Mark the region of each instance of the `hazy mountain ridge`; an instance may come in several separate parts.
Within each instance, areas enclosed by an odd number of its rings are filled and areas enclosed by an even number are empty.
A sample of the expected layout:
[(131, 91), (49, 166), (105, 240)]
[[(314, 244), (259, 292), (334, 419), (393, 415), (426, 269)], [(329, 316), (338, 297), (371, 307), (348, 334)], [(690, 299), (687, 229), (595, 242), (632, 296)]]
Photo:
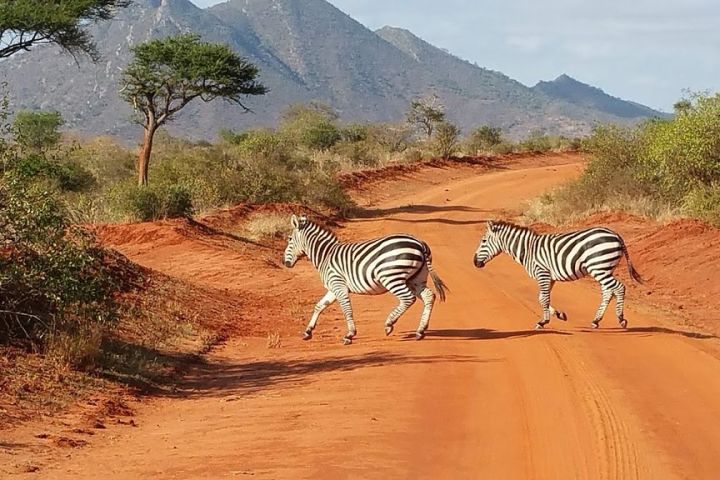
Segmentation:
[[(481, 68), (431, 45), (406, 30), (386, 27), (374, 33), (324, 0), (234, 0), (202, 10), (187, 0), (135, 0), (133, 6), (120, 12), (113, 21), (95, 27), (92, 30), (103, 58), (96, 64), (80, 59), (80, 69), (71, 56), (62, 55), (53, 46), (34, 49), (0, 63), (0, 76), (9, 81), (13, 109), (48, 109), (61, 111), (69, 128), (86, 134), (113, 134), (125, 139), (137, 139), (140, 127), (130, 122), (132, 110), (118, 98), (118, 78), (131, 57), (130, 48), (136, 42), (182, 32), (197, 32), (207, 41), (225, 42), (260, 67), (261, 80), (271, 91), (266, 96), (248, 99), (247, 104), (255, 113), (243, 114), (240, 109), (226, 102), (193, 103), (168, 127), (173, 133), (195, 138), (214, 138), (220, 128), (249, 128), (274, 124), (288, 104), (319, 99), (332, 105), (346, 121), (401, 121), (411, 99), (431, 92), (437, 94), (447, 109), (448, 116), (466, 131), (475, 126), (488, 123), (504, 128), (511, 136), (523, 136), (539, 128), (552, 133), (574, 135), (586, 132), (597, 121), (627, 122), (659, 113), (646, 107), (608, 96), (598, 89), (592, 91), (595, 101), (585, 100), (576, 85), (571, 96), (554, 82), (542, 82), (532, 89), (498, 72)], [(597, 91), (614, 100), (599, 101)]]
[(532, 88), (549, 96), (575, 105), (600, 111), (618, 117), (630, 119), (639, 119), (656, 116), (666, 116), (666, 114), (637, 103), (621, 99), (610, 95), (598, 88), (581, 82), (563, 73), (553, 81), (540, 81)]

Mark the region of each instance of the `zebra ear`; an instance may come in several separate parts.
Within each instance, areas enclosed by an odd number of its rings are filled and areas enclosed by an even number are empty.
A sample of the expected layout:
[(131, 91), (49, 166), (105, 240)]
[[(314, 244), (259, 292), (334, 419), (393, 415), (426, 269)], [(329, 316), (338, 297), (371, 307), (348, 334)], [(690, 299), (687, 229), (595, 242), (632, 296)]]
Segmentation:
[(299, 220), (297, 216), (293, 214), (291, 218), (291, 225), (293, 228), (294, 229), (298, 229), (299, 227)]
[(499, 226), (493, 221), (488, 221), (487, 224), (488, 230), (492, 232), (497, 232), (499, 228)]
[(307, 226), (308, 222), (308, 218), (304, 215), (303, 215), (301, 216), (300, 216), (298, 221), (299, 227), (297, 228), (302, 229)]

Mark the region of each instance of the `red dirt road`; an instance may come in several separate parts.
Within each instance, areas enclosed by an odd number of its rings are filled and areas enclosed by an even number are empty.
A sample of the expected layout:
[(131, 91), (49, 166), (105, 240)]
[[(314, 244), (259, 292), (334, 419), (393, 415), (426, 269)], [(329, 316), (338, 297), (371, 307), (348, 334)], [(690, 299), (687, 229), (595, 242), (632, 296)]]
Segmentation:
[[(431, 244), (436, 269), (451, 289), (447, 303), (436, 305), (427, 338), (419, 343), (409, 338), (417, 325), (421, 308), (417, 304), (400, 321), (395, 335), (385, 339), (382, 322), (395, 301), (390, 297), (353, 297), (359, 334), (352, 347), (339, 345), (344, 325), (337, 305), (324, 312), (313, 340), (303, 344), (299, 335), (283, 336), (281, 348), (268, 349), (264, 337), (233, 341), (209, 356), (207, 363), (193, 370), (177, 391), (144, 407), (138, 415), (138, 427), (112, 430), (102, 439), (28, 478), (59, 479), (203, 479), (248, 478), (278, 479), (467, 478), (512, 479), (711, 479), (720, 476), (720, 343), (715, 337), (687, 335), (655, 310), (640, 308), (632, 291), (627, 298), (630, 329), (620, 330), (610, 309), (599, 331), (588, 328), (599, 299), (599, 289), (589, 281), (557, 286), (552, 303), (569, 313), (568, 323), (553, 320), (546, 331), (531, 330), (539, 314), (536, 287), (520, 266), (501, 256), (480, 271), (473, 268), (472, 257), (487, 218), (520, 210), (522, 202), (578, 174), (580, 165), (563, 165), (458, 177), (442, 184), (417, 188), (403, 200), (380, 201), (366, 218), (351, 221), (341, 233), (342, 238), (364, 238), (398, 230), (415, 234)], [(290, 292), (300, 287), (309, 297), (302, 307), (305, 318), (322, 291), (313, 268), (305, 261), (285, 276), (283, 288)], [(223, 266), (218, 258), (206, 271)], [(211, 282), (223, 282), (219, 276), (207, 274)], [(192, 275), (203, 274), (195, 264)]]

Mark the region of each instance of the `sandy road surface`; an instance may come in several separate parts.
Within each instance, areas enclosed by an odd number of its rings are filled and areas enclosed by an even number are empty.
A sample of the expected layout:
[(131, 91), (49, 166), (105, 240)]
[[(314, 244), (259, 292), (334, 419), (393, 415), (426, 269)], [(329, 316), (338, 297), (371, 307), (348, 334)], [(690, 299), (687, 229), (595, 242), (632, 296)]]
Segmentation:
[[(472, 256), (487, 217), (519, 208), (521, 202), (576, 174), (579, 166), (570, 165), (476, 175), (414, 192), (410, 208), (406, 200), (381, 203), (370, 217), (351, 222), (341, 235), (360, 238), (398, 230), (416, 234), (432, 245), (435, 267), (451, 289), (447, 303), (437, 305), (426, 340), (419, 342), (404, 337), (415, 330), (421, 308), (416, 305), (400, 321), (394, 337), (383, 337), (383, 319), (394, 303), (392, 297), (354, 298), (359, 335), (354, 346), (342, 347), (338, 340), (345, 328), (336, 305), (325, 312), (313, 341), (303, 344), (298, 337), (284, 338), (282, 349), (267, 349), (265, 339), (236, 340), (215, 353), (174, 394), (152, 403), (139, 414), (138, 427), (119, 430), (38, 474), (44, 479), (88, 478), (173, 478), (363, 479), (367, 478), (610, 479), (720, 478), (720, 368), (715, 339), (690, 338), (670, 328), (668, 320), (643, 312), (628, 297), (630, 329), (622, 332), (610, 314), (597, 332), (588, 328), (600, 296), (594, 284), (585, 281), (556, 287), (553, 303), (569, 313), (568, 323), (553, 321), (545, 332), (531, 330), (539, 314), (534, 283), (509, 258), (498, 258), (481, 271), (472, 267)], [(314, 272), (306, 262), (296, 268), (294, 281), (321, 295)]]

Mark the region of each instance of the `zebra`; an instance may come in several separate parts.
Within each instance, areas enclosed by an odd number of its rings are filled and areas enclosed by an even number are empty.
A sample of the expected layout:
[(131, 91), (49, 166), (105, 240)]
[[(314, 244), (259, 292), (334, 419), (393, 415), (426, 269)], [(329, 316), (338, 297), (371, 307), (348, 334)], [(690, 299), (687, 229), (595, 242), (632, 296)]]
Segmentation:
[(378, 295), (389, 291), (399, 299), (399, 305), (391, 311), (385, 322), (385, 334), (390, 336), (399, 317), (419, 298), (424, 302), (424, 308), (415, 336), (418, 341), (424, 338), (435, 299), (435, 294), (427, 285), (428, 274), (432, 279), (441, 300), (445, 300), (446, 285), (433, 270), (431, 250), (426, 243), (410, 235), (396, 234), (357, 243), (343, 243), (330, 231), (311, 221), (307, 217), (292, 215), (291, 220), (292, 229), (284, 255), (284, 265), (291, 269), (301, 256), (306, 255), (319, 272), (327, 292), (317, 303), (303, 335), (303, 340), (310, 340), (319, 316), (323, 310), (337, 299), (343, 312), (347, 325), (347, 333), (342, 340), (345, 345), (351, 344), (356, 332), (349, 294)]
[(552, 314), (562, 321), (567, 320), (567, 315), (550, 305), (550, 293), (556, 281), (573, 281), (588, 275), (595, 279), (601, 286), (602, 300), (592, 322), (592, 327), (597, 328), (613, 295), (616, 299), (616, 314), (621, 328), (627, 328), (627, 321), (624, 316), (624, 308), (625, 285), (612, 275), (622, 256), (626, 258), (630, 277), (641, 284), (643, 280), (632, 264), (626, 246), (620, 235), (606, 228), (599, 227), (559, 234), (540, 234), (528, 228), (501, 221), (489, 221), (484, 235), (474, 256), (474, 263), (477, 268), (481, 268), (494, 257), (503, 252), (508, 254), (525, 268), (529, 275), (537, 281), (539, 286), (539, 301), (543, 311), (542, 319), (536, 324), (536, 329), (541, 329), (549, 322)]

